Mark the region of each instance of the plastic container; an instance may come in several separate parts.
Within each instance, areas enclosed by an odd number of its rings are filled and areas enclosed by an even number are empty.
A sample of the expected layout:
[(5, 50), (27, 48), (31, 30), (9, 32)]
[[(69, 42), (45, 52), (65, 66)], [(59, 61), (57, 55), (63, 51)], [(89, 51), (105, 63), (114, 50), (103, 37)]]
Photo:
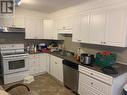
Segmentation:
[(116, 63), (116, 59), (117, 55), (112, 53), (113, 54), (108, 55), (104, 55), (97, 53), (96, 55), (95, 64), (100, 65), (102, 67), (112, 66), (112, 65)]

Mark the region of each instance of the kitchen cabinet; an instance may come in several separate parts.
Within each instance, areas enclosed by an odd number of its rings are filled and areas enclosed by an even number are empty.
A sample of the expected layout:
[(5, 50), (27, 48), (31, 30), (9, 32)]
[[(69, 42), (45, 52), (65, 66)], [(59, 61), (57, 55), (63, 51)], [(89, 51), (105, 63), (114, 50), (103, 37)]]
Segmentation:
[(57, 21), (55, 20), (43, 20), (43, 29), (44, 35), (44, 39), (47, 39), (58, 40), (63, 38), (59, 38), (59, 36), (57, 32), (56, 25)]
[(0, 27), (12, 27), (14, 23), (14, 17), (12, 16), (4, 16), (6, 17), (0, 16)]
[(46, 54), (46, 72), (49, 73), (50, 73), (50, 68), (51, 58), (50, 54)]
[(88, 43), (89, 41), (90, 25), (90, 17), (89, 13), (84, 13), (86, 14), (82, 14), (80, 19), (81, 25), (80, 36), (80, 40), (78, 40), (84, 43)]
[(81, 42), (80, 35), (81, 35), (80, 24), (80, 15), (75, 15), (75, 17), (73, 18), (75, 18), (73, 22), (73, 27), (72, 40), (74, 42)]
[(79, 90), (80, 88), (80, 95), (107, 95), (103, 93), (101, 93), (99, 92), (85, 84), (82, 85), (81, 83)]
[(63, 59), (56, 57), (51, 55), (51, 59), (50, 68), (50, 74), (60, 81), (63, 82), (63, 66), (62, 61)]
[(122, 95), (122, 93), (123, 89), (122, 91), (123, 86), (126, 82), (126, 77), (127, 73), (126, 73), (121, 76), (117, 77), (113, 77), (97, 71), (90, 69), (86, 67), (82, 66), (79, 65), (79, 91), (78, 91), (80, 95)]
[(56, 21), (57, 23), (57, 30), (58, 34), (72, 34), (73, 30), (73, 23), (74, 17), (72, 16), (65, 16), (67, 17), (62, 17), (57, 19)]
[(105, 45), (114, 46), (126, 47), (127, 45), (127, 33), (126, 29), (127, 31), (127, 25), (126, 27), (127, 23), (126, 24), (127, 20), (127, 14), (126, 7), (115, 7), (117, 8), (113, 8), (107, 9), (107, 22), (106, 22), (107, 24), (105, 36)]
[(105, 16), (105, 12), (104, 12), (101, 10), (96, 10), (92, 11), (87, 11), (82, 13), (79, 18), (77, 16), (77, 22), (75, 19), (75, 27), (77, 27), (76, 31), (75, 29), (73, 33), (73, 37), (72, 41), (74, 42), (87, 43), (98, 44), (102, 44), (102, 42), (104, 39), (105, 27), (106, 27), (105, 23), (106, 19)]
[(43, 25), (44, 35), (44, 39), (54, 39), (53, 34), (54, 30), (53, 32), (53, 20), (43, 20)]
[(36, 75), (46, 72), (46, 54), (33, 54), (29, 55), (29, 68), (30, 74), (35, 75)]
[(17, 27), (21, 28), (25, 28), (25, 18), (20, 16), (15, 16), (14, 21), (14, 26)]
[(43, 39), (43, 26), (42, 28), (43, 25), (42, 20), (37, 18), (25, 18), (25, 22), (26, 34), (26, 39)]
[(105, 36), (106, 22), (106, 14), (104, 10), (102, 9), (98, 9), (100, 10), (95, 10), (91, 12), (90, 19), (90, 26), (89, 39), (89, 43), (96, 44), (103, 44), (103, 43), (105, 39), (104, 40)]
[[(77, 29), (74, 30), (72, 37), (72, 41), (74, 42), (85, 43), (94, 44), (103, 45), (112, 46), (123, 47), (127, 47), (127, 33), (126, 28), (127, 16), (126, 6), (118, 6), (120, 7), (116, 7), (100, 8), (91, 10), (83, 12), (80, 16), (80, 22), (79, 24), (79, 20), (76, 21), (76, 19), (74, 20), (75, 22), (75, 29), (77, 24)], [(78, 17), (76, 18), (78, 19)]]

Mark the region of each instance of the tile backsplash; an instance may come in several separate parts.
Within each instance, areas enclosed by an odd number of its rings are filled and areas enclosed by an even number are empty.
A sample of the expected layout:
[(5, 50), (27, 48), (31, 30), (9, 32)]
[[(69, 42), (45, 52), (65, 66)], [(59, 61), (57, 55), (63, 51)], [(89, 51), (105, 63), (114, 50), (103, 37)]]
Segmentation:
[(117, 54), (118, 58), (117, 56), (117, 61), (120, 62), (127, 63), (127, 48), (114, 47), (104, 46), (99, 45), (87, 44), (82, 44), (74, 42), (72, 42), (72, 36), (66, 36), (68, 35), (64, 36), (65, 38), (64, 42), (65, 48), (66, 50), (70, 50), (74, 51), (80, 47), (82, 50), (83, 48), (83, 51), (88, 53), (95, 54), (100, 51), (108, 50)]
[[(83, 44), (72, 42), (72, 36), (70, 35), (66, 36), (68, 35), (64, 36), (65, 38), (64, 42), (62, 41), (55, 41), (55, 43), (56, 42), (61, 43), (65, 45), (65, 49), (68, 50), (74, 51), (80, 47), (82, 49), (83, 49), (84, 52), (87, 52), (92, 54), (96, 54), (98, 51), (109, 50), (116, 53), (118, 57), (117, 60), (118, 61), (125, 63), (127, 63), (127, 48), (112, 47), (104, 46), (97, 45), (87, 44)], [(38, 40), (40, 39), (37, 40), (33, 39), (29, 40), (25, 40), (25, 34), (16, 33), (12, 34), (14, 33), (0, 33), (0, 44), (10, 44), (19, 43), (23, 43), (26, 45), (24, 46), (31, 45), (40, 43), (44, 43), (49, 44), (55, 40), (40, 40), (42, 39)]]

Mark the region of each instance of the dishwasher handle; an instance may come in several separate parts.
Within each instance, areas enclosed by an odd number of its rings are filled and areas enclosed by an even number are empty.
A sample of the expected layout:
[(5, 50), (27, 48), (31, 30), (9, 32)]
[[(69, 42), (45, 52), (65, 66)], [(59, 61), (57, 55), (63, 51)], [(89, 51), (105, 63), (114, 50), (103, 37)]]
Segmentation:
[(67, 60), (63, 60), (62, 64), (63, 62), (63, 66), (64, 65), (68, 66), (76, 70), (78, 70), (78, 64), (71, 62)]

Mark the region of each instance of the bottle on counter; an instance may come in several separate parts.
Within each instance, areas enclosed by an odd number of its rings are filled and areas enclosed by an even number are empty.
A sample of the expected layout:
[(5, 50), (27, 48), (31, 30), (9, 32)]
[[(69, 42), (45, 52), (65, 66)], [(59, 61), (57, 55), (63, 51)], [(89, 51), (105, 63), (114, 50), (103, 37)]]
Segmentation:
[(77, 61), (80, 61), (80, 58), (82, 52), (83, 54), (83, 50), (79, 48), (78, 48), (75, 53), (74, 56)]

